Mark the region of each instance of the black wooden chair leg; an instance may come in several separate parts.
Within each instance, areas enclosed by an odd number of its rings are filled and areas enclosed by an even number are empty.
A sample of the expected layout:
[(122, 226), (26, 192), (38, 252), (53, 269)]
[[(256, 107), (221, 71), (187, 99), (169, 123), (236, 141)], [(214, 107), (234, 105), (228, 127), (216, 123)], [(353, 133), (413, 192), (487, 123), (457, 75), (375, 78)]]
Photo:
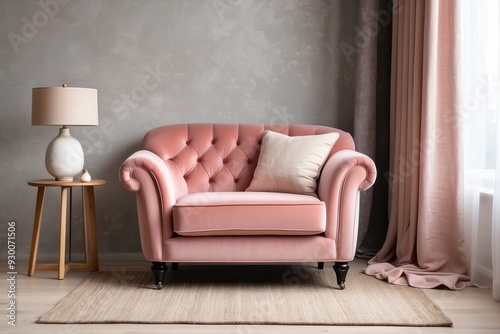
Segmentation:
[(318, 269), (322, 270), (323, 268), (324, 270), (324, 262), (318, 262)]
[(348, 263), (346, 262), (336, 262), (334, 266), (333, 265), (333, 270), (335, 271), (337, 278), (337, 283), (340, 289), (345, 289), (345, 281), (349, 267)]
[(167, 270), (167, 266), (166, 263), (162, 262), (152, 262), (152, 266), (151, 267), (155, 280), (155, 284), (158, 290), (161, 290), (164, 277)]
[(179, 263), (177, 262), (173, 262), (172, 265), (172, 270), (178, 270), (179, 267)]

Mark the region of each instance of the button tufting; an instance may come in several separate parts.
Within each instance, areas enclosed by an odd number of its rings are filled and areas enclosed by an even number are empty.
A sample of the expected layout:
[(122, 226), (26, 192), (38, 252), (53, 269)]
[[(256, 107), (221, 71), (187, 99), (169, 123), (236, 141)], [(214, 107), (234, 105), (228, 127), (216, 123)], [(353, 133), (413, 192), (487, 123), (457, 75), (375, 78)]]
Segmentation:
[(238, 183), (239, 181), (238, 177), (237, 179), (236, 177), (234, 180), (235, 183)]
[(250, 160), (249, 158), (247, 161), (248, 164), (251, 164), (252, 162), (251, 158)]
[(213, 145), (217, 142), (216, 141), (214, 138), (211, 142), (212, 146)]
[(240, 141), (238, 140), (236, 143), (237, 147), (238, 146), (240, 145)]
[(225, 159), (224, 158), (222, 162), (224, 163), (222, 164), (227, 164), (228, 163), (228, 159), (226, 158)]
[(197, 159), (197, 162), (200, 163), (202, 162), (202, 158), (201, 157)]

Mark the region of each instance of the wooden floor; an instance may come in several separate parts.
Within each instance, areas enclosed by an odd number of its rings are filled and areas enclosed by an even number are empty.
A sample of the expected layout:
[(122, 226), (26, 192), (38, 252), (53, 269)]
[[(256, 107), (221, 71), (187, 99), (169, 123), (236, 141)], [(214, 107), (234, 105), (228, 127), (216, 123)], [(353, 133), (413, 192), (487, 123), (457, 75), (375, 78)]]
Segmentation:
[[(81, 271), (70, 271), (64, 280), (60, 281), (56, 279), (56, 271), (37, 271), (33, 277), (26, 277), (26, 264), (18, 266), (18, 273), (16, 277), (16, 302), (17, 306), (16, 315), (17, 319), (15, 327), (8, 325), (6, 320), (7, 310), (7, 296), (8, 288), (6, 279), (0, 279), (0, 307), (2, 311), (0, 327), (0, 333), (45, 333), (64, 334), (111, 333), (132, 334), (163, 333), (180, 333), (184, 334), (195, 333), (238, 334), (277, 333), (458, 333), (500, 333), (500, 303), (491, 300), (491, 289), (482, 289), (470, 287), (458, 292), (443, 290), (424, 290), (432, 300), (443, 309), (445, 313), (454, 323), (453, 328), (369, 327), (299, 326), (280, 326), (218, 325), (211, 326), (203, 325), (155, 325), (133, 324), (102, 324), (68, 325), (36, 324), (35, 322), (41, 314), (48, 311), (59, 301), (79, 285), (89, 273)], [(101, 262), (101, 270), (116, 270), (120, 271), (141, 270), (149, 270), (149, 263), (144, 261)], [(362, 270), (365, 265), (364, 261), (356, 260), (351, 263), (351, 270)], [(325, 265), (325, 270), (330, 270)]]

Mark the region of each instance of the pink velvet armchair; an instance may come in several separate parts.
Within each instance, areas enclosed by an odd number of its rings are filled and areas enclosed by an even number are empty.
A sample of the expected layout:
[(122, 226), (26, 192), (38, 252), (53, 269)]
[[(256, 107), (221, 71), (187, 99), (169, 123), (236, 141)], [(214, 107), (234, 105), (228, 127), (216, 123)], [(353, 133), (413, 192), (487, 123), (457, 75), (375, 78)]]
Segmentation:
[[(356, 151), (352, 137), (344, 131), (325, 126), (290, 124), (175, 124), (152, 129), (144, 136), (140, 150), (131, 155), (121, 166), (119, 176), (124, 187), (136, 193), (138, 219), (142, 249), (146, 260), (151, 261), (156, 287), (161, 289), (168, 262), (177, 270), (179, 263), (300, 263), (315, 262), (321, 270), (325, 262), (333, 262), (338, 285), (343, 290), (350, 261), (354, 259), (358, 222), (359, 192), (368, 189), (376, 179), (376, 167), (370, 158)], [(339, 133), (338, 137), (321, 168), (314, 195), (280, 192), (248, 191), (258, 164), (263, 134), (267, 130), (292, 137)]]

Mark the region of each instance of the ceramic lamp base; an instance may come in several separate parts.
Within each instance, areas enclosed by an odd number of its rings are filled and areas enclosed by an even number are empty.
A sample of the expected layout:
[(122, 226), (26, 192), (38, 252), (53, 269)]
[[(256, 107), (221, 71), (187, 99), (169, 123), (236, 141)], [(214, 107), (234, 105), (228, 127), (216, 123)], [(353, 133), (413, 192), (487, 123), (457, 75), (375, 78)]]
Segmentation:
[(45, 162), (46, 168), (50, 175), (54, 176), (57, 181), (72, 181), (74, 177), (81, 172), (84, 164), (84, 156), (83, 149), (79, 141), (71, 136), (68, 128), (65, 126), (60, 129), (58, 136), (51, 141), (46, 151)]

